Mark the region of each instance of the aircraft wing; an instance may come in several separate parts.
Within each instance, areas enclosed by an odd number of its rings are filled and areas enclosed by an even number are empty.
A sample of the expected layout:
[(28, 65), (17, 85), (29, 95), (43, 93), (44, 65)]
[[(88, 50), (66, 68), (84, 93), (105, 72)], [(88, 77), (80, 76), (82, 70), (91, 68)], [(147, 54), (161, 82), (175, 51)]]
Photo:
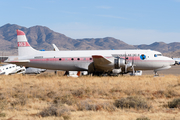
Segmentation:
[(107, 71), (113, 69), (112, 63), (113, 64), (112, 60), (104, 57), (100, 55), (93, 55), (92, 58), (93, 58), (94, 66), (96, 70), (105, 71)]
[(91, 56), (93, 57), (94, 64), (104, 64), (104, 65), (112, 63), (111, 62), (111, 61), (104, 57), (100, 55), (95, 55)]

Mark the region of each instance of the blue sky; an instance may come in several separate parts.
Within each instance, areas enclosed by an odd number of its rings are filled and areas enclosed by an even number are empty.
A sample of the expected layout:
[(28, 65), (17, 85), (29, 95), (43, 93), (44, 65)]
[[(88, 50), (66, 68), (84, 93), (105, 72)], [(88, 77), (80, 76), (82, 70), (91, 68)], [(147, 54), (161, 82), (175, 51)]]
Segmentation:
[(64, 34), (67, 36), (75, 39), (80, 38), (94, 38), (113, 37), (121, 40), (127, 43), (132, 45), (145, 44), (150, 44), (154, 42), (163, 42), (167, 43), (176, 42), (180, 42), (180, 0), (17, 0), (0, 0), (0, 16), (1, 14), (0, 27), (8, 23), (15, 24), (26, 27), (31, 27), (37, 25), (47, 26), (54, 31)]

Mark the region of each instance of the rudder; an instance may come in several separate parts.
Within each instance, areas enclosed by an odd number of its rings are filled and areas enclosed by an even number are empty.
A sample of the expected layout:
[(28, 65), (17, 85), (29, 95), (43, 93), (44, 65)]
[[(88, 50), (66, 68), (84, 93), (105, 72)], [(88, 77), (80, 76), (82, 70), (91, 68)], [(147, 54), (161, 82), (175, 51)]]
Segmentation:
[(18, 50), (18, 56), (25, 56), (34, 54), (38, 52), (40, 52), (31, 47), (27, 40), (26, 36), (24, 32), (20, 30), (17, 30), (17, 36)]

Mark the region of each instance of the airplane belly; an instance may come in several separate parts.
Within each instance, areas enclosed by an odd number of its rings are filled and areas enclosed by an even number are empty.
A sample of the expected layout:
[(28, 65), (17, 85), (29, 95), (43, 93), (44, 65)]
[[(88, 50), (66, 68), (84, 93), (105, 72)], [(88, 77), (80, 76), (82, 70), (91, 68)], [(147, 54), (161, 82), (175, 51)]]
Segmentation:
[(88, 67), (89, 63), (85, 62), (73, 62), (75, 61), (71, 62), (67, 62), (61, 61), (62, 62), (56, 61), (32, 61), (25, 66), (29, 66), (39, 68), (45, 69), (56, 70), (72, 71), (84, 71), (88, 70)]

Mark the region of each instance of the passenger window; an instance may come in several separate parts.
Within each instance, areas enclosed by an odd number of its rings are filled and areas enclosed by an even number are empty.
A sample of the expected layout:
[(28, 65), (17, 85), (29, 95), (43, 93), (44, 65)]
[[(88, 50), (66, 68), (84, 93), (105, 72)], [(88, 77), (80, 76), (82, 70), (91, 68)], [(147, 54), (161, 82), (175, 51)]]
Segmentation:
[(59, 58), (59, 62), (60, 61), (63, 59)]
[(77, 60), (80, 60), (80, 58), (77, 58)]
[(154, 53), (154, 57), (157, 57), (156, 53), (155, 55)]
[(74, 60), (74, 58), (71, 58), (71, 60)]

